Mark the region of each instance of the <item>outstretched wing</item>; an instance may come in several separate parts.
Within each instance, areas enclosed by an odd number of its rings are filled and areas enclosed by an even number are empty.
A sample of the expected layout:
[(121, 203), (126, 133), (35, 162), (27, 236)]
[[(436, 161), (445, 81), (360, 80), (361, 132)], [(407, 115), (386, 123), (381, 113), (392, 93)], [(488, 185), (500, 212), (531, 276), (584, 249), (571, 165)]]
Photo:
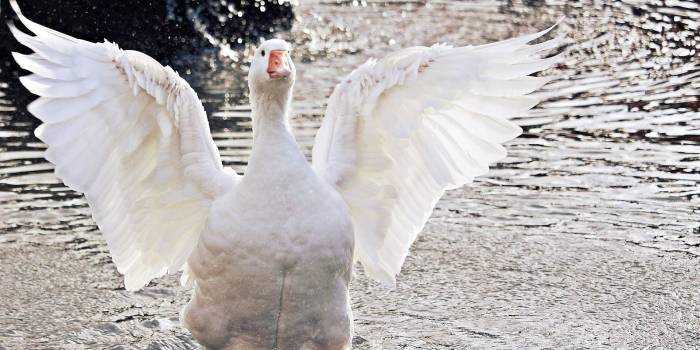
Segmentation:
[(316, 137), (313, 152), (313, 167), (325, 179), (336, 186), (351, 210), (355, 229), (355, 255), (370, 276), (388, 285), (393, 285), (412, 243), (427, 221), (436, 203), (446, 190), (459, 187), (486, 173), (490, 164), (504, 157), (507, 151), (500, 144), (519, 136), (521, 129), (507, 119), (525, 112), (538, 103), (537, 99), (526, 95), (546, 84), (547, 78), (528, 76), (552, 66), (558, 57), (541, 58), (541, 54), (559, 45), (559, 38), (532, 45), (527, 44), (548, 32), (550, 28), (542, 32), (481, 46), (453, 47), (441, 45), (405, 49), (378, 61), (371, 60), (354, 71), (337, 86), (330, 98), (323, 123)]
[(49, 146), (44, 156), (55, 165), (55, 174), (73, 189), (84, 194), (92, 210), (93, 217), (106, 239), (113, 259), (119, 271), (125, 275), (126, 289), (138, 290), (155, 277), (180, 270), (197, 242), (206, 220), (210, 203), (215, 196), (234, 184), (236, 172), (223, 170), (217, 148), (212, 139), (204, 110), (195, 92), (171, 68), (162, 66), (150, 57), (135, 51), (122, 51), (113, 43), (92, 43), (70, 37), (30, 21), (21, 14), (16, 3), (12, 1), (12, 5), (24, 25), (37, 36), (32, 37), (9, 25), (16, 40), (34, 51), (32, 55), (12, 54), (22, 68), (35, 73), (21, 78), (25, 88), (41, 97), (29, 105), (28, 110), (44, 123), (34, 133)]

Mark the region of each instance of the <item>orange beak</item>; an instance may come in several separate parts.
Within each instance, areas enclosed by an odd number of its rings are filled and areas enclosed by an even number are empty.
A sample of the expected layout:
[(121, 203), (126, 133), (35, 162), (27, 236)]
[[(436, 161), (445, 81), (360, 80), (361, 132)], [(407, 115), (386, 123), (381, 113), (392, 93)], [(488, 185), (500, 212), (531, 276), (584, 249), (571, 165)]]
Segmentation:
[(281, 50), (274, 50), (269, 53), (269, 58), (267, 72), (272, 80), (273, 79), (286, 78), (291, 74), (291, 70), (288, 63), (288, 56), (287, 51)]

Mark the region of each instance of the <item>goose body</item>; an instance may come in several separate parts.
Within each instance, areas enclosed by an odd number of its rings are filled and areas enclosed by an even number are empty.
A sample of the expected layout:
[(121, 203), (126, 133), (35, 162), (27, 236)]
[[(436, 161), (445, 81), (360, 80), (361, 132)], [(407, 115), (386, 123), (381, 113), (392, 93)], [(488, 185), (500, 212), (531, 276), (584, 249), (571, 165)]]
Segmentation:
[[(211, 349), (346, 349), (350, 343), (352, 319), (348, 301), (348, 286), (351, 276), (353, 239), (349, 211), (329, 209), (323, 205), (344, 205), (338, 197), (330, 195), (318, 202), (307, 196), (297, 194), (287, 197), (290, 204), (312, 204), (301, 210), (282, 211), (296, 216), (286, 218), (272, 217), (259, 208), (270, 203), (267, 198), (259, 198), (250, 203), (234, 204), (233, 208), (241, 209), (241, 214), (231, 214), (228, 204), (237, 202), (235, 198), (226, 196), (213, 208), (212, 216), (228, 224), (236, 224), (236, 228), (226, 225), (207, 228), (188, 262), (192, 275), (197, 282), (193, 296), (183, 315), (184, 324), (202, 344)], [(251, 223), (252, 218), (264, 220), (267, 224)], [(308, 223), (320, 219), (326, 224), (312, 225)], [(245, 216), (252, 210), (257, 210), (255, 215)]]
[(184, 325), (209, 349), (344, 349), (349, 347), (352, 321), (348, 301), (348, 288), (352, 267), (353, 233), (350, 212), (338, 193), (314, 172), (297, 146), (290, 132), (281, 125), (259, 126), (272, 128), (256, 133), (253, 152), (246, 174), (239, 185), (213, 202), (207, 227), (188, 261), (190, 272), (197, 282), (192, 299), (184, 312)]
[(44, 156), (56, 166), (55, 174), (76, 191), (84, 193), (118, 270), (124, 275), (126, 290), (138, 290), (160, 275), (183, 271), (183, 285), (193, 288), (193, 296), (181, 315), (183, 325), (208, 349), (350, 349), (352, 322), (348, 291), (354, 262), (359, 261), (368, 276), (392, 287), (411, 246), (444, 191), (470, 182), (507, 154), (501, 144), (519, 135), (522, 129), (508, 120), (531, 109), (539, 100), (529, 95), (549, 80), (529, 75), (552, 66), (557, 57), (540, 57), (559, 43), (559, 38), (528, 45), (552, 29), (482, 46), (453, 47), (444, 45), (403, 49), (380, 60), (370, 60), (342, 79), (330, 97), (323, 123), (315, 139), (312, 164), (308, 163), (289, 129), (288, 114), (296, 72), (286, 42), (276, 39), (265, 41), (255, 52), (248, 76), (253, 123), (253, 149), (244, 177), (223, 166), (210, 133), (206, 115), (196, 93), (178, 74), (142, 53), (124, 50), (109, 42), (93, 43), (77, 39), (36, 24), (22, 15), (15, 1), (10, 3), (31, 36), (10, 25), (14, 38), (35, 52), (29, 55), (12, 53), (19, 65), (33, 74), (20, 78), (27, 89), (40, 96), (27, 109), (44, 123), (34, 133), (49, 146)]

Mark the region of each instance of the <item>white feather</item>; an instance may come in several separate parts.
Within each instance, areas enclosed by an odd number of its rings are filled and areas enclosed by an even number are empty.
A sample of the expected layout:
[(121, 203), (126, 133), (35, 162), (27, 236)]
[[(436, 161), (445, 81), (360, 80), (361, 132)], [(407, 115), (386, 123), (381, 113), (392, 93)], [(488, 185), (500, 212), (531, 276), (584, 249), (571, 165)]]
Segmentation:
[(25, 19), (13, 0), (12, 5), (24, 25), (37, 35), (32, 37), (11, 26), (11, 30), (19, 42), (36, 52), (31, 55), (13, 54), (20, 67), (35, 73), (21, 79), (22, 83), (41, 98), (29, 105), (29, 111), (44, 122), (36, 131), (36, 135), (47, 144), (46, 158), (56, 165), (56, 173), (69, 187), (84, 193), (93, 211), (93, 217), (103, 233), (119, 271), (124, 274), (127, 289), (134, 290), (141, 288), (154, 278), (167, 272), (173, 273), (181, 269), (198, 240), (208, 215), (208, 207), (216, 195), (223, 193), (234, 183), (230, 178), (236, 174), (224, 170), (211, 137), (205, 113), (195, 93), (172, 69), (162, 66), (146, 55), (132, 51), (123, 51), (111, 43), (92, 43), (72, 38)]
[(378, 61), (370, 60), (353, 72), (337, 86), (330, 98), (323, 123), (316, 137), (313, 152), (313, 166), (317, 173), (337, 188), (351, 209), (356, 237), (356, 258), (360, 260), (370, 276), (388, 285), (393, 285), (411, 245), (445, 190), (461, 186), (488, 171), (488, 166), (507, 155), (501, 144), (517, 136), (523, 131), (508, 119), (522, 114), (538, 103), (537, 99), (526, 95), (543, 86), (549, 79), (528, 76), (553, 65), (559, 57), (540, 58), (535, 56), (559, 45), (561, 37), (534, 45), (526, 45), (550, 31), (553, 27), (540, 32), (487, 45), (452, 48), (444, 45), (404, 49)]

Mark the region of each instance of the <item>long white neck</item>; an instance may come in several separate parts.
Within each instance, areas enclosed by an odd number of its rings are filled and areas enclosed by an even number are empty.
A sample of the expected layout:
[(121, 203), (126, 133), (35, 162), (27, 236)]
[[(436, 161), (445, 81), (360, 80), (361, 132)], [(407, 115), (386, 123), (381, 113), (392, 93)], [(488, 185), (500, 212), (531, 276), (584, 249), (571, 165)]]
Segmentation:
[(251, 101), (253, 125), (253, 147), (248, 167), (247, 173), (259, 170), (270, 171), (272, 167), (278, 168), (287, 165), (291, 165), (301, 161), (306, 162), (304, 155), (299, 148), (293, 135), (289, 123), (288, 112), (291, 96), (289, 91), (273, 93), (251, 93)]
[(281, 94), (263, 93), (257, 94), (251, 92), (251, 100), (253, 127), (254, 148), (256, 143), (260, 142), (260, 138), (265, 138), (272, 134), (287, 134), (291, 135), (291, 129), (289, 125), (288, 112), (291, 94)]

